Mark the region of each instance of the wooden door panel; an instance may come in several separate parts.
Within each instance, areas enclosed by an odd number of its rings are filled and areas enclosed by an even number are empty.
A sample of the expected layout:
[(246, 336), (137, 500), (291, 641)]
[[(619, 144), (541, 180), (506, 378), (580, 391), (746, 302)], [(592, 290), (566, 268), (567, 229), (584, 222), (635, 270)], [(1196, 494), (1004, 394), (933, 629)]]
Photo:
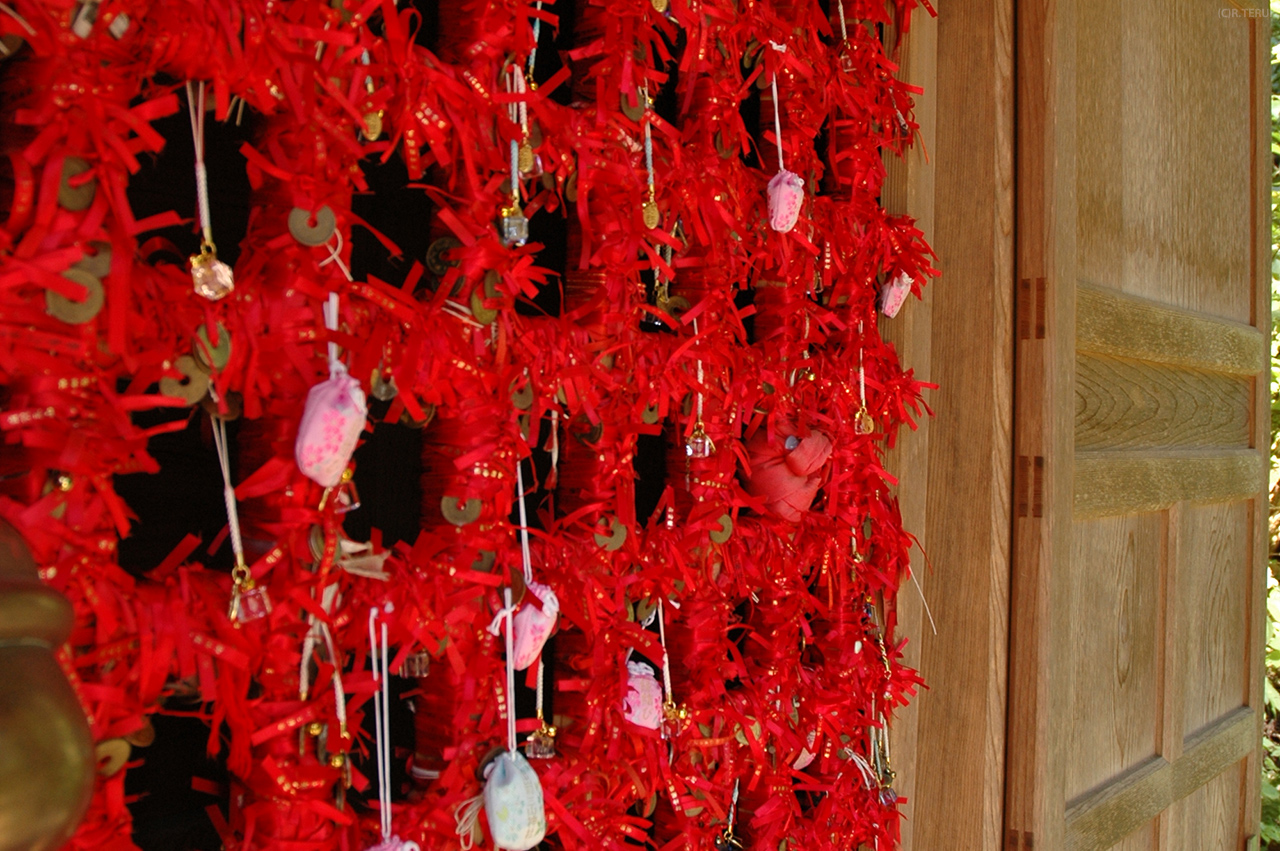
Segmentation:
[(1253, 232), (1250, 193), (1222, 188), (1250, 186), (1250, 134), (1242, 132), (1250, 113), (1250, 27), (1218, 14), (1231, 3), (1116, 3), (1111, 0), (1082, 0), (1078, 3), (1076, 173), (1079, 208), (1077, 223), (1079, 278), (1200, 312), (1248, 322), (1252, 320), (1250, 249)]
[(1074, 797), (1093, 788), (1156, 754), (1160, 708), (1157, 702), (1161, 567), (1165, 529), (1161, 513), (1148, 513), (1093, 520), (1076, 524), (1072, 560), (1077, 569), (1071, 573), (1070, 621), (1078, 627), (1071, 637), (1073, 726), (1065, 786), (1067, 797)]
[(1202, 851), (1242, 849), (1256, 829), (1266, 523), (1268, 306), (1266, 247), (1267, 140), (1265, 18), (1222, 14), (1218, 5), (1183, 0), (1158, 4), (1119, 4), (1105, 0), (1030, 0), (1019, 16), (1018, 197), (1013, 586), (1005, 851), (1032, 849)]

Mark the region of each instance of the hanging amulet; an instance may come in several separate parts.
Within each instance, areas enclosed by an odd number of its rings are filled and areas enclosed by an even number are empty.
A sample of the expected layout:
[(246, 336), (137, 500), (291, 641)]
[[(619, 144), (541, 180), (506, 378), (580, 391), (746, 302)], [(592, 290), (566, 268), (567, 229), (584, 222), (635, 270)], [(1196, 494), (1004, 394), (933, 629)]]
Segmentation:
[(642, 217), (644, 224), (647, 229), (653, 229), (658, 227), (661, 221), (661, 213), (655, 201), (649, 200), (642, 205)]
[(368, 141), (375, 141), (382, 135), (383, 129), (383, 112), (379, 110), (365, 113), (363, 117), (363, 128), (360, 134)]
[(189, 256), (194, 291), (199, 295), (211, 301), (218, 301), (234, 291), (234, 274), (230, 267), (217, 259), (216, 249), (212, 243), (202, 239), (199, 253)]
[(528, 220), (524, 215), (518, 203), (513, 203), (501, 210), (501, 235), (503, 242), (509, 246), (516, 245), (523, 245), (527, 242), (529, 233), (528, 228)]
[(248, 567), (241, 562), (232, 571), (233, 586), (228, 613), (229, 619), (237, 626), (266, 617), (271, 611), (270, 599), (266, 588), (256, 584)]
[(864, 406), (856, 413), (855, 424), (855, 432), (861, 435), (868, 435), (874, 433), (875, 429), (875, 421)]
[(651, 5), (654, 10), (660, 14), (665, 14), (669, 7), (669, 0), (651, 0)]
[(556, 728), (544, 722), (541, 727), (530, 734), (525, 743), (525, 749), (526, 757), (530, 759), (550, 759), (556, 756), (555, 744)]
[(714, 454), (716, 449), (713, 441), (705, 430), (705, 425), (699, 419), (695, 424), (692, 432), (686, 441), (686, 455), (690, 458), (707, 458)]
[(535, 157), (533, 147), (526, 138), (520, 143), (517, 156), (517, 164), (519, 172), (527, 174), (533, 171), (535, 166)]

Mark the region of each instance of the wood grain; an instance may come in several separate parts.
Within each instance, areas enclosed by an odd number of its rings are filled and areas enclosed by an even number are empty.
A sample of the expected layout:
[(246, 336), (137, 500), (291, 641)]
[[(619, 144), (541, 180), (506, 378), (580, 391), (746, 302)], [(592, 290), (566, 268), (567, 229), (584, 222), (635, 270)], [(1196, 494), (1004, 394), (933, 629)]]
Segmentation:
[(1241, 377), (1166, 366), (1147, 362), (1081, 354), (1076, 361), (1075, 440), (1077, 450), (1183, 447), (1249, 447), (1252, 441), (1252, 381)]
[(1072, 719), (1065, 788), (1069, 798), (1086, 791), (1155, 755), (1158, 743), (1159, 704), (1160, 584), (1164, 550), (1165, 527), (1163, 514), (1142, 514), (1098, 519), (1075, 524), (1069, 606), (1071, 622), (1076, 625), (1070, 640), (1072, 671)]
[(1076, 349), (1082, 351), (1252, 377), (1267, 366), (1266, 336), (1250, 325), (1210, 317), (1124, 294), (1106, 288), (1080, 283), (1077, 295)]
[(1199, 312), (1249, 322), (1252, 308), (1249, 275), (1251, 222), (1250, 187), (1250, 22), (1246, 19), (1222, 19), (1217, 10), (1234, 4), (1180, 0), (1155, 6), (1099, 0), (1079, 0), (1074, 4), (1081, 31), (1090, 34), (1077, 57), (1080, 95), (1074, 175), (1078, 185), (1078, 266), (1081, 279)]
[(1250, 586), (1244, 578), (1250, 565), (1252, 520), (1249, 501), (1185, 507), (1184, 519), (1184, 574), (1178, 578), (1182, 587), (1180, 618), (1187, 689), (1184, 698), (1184, 723), (1186, 731), (1194, 731), (1247, 702), (1246, 685), (1252, 678), (1250, 669), (1258, 660), (1246, 660), (1248, 630), (1246, 617)]
[(1247, 449), (1223, 449), (1219, 450), (1156, 450), (1081, 452), (1076, 454), (1073, 508), (1077, 518), (1162, 510), (1179, 501), (1218, 502), (1251, 498), (1264, 487), (1266, 479), (1266, 459), (1261, 452)]
[[(936, 108), (939, 118), (931, 159), (934, 166), (934, 231), (930, 235), (943, 275), (932, 287), (929, 376), (940, 387), (929, 396), (936, 415), (928, 436), (925, 547), (933, 568), (918, 573), (937, 623), (937, 637), (919, 620), (920, 670), (930, 687), (917, 697), (915, 793), (906, 830), (916, 851), (939, 848), (979, 851), (999, 846), (1002, 821), (1008, 594), (1012, 407), (1012, 101), (1011, 0), (977, 0), (937, 6)], [(908, 601), (915, 593), (908, 581), (899, 594)]]
[[(1253, 710), (1241, 707), (1190, 738), (1183, 756), (1172, 763), (1161, 757), (1152, 757), (1116, 781), (1078, 797), (1069, 803), (1066, 814), (1066, 848), (1070, 851), (1099, 851), (1110, 848), (1130, 833), (1148, 823), (1167, 807), (1191, 794), (1243, 759), (1258, 746), (1253, 736), (1257, 718)], [(1187, 851), (1235, 847), (1230, 844), (1182, 844), (1180, 839), (1175, 848)]]

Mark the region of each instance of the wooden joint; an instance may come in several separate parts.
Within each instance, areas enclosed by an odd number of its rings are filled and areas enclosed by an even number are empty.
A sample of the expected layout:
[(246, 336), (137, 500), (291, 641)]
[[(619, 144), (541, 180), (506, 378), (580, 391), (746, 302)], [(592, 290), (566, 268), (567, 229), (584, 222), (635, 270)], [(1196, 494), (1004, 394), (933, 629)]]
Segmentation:
[(1045, 460), (1043, 456), (1032, 456), (1018, 455), (1015, 477), (1015, 500), (1018, 517), (1042, 517), (1044, 512), (1044, 482)]
[(1033, 280), (1029, 278), (1020, 279), (1017, 292), (1017, 303), (1016, 308), (1019, 340), (1045, 340), (1047, 324), (1046, 314), (1047, 306), (1047, 282), (1045, 277), (1038, 277)]

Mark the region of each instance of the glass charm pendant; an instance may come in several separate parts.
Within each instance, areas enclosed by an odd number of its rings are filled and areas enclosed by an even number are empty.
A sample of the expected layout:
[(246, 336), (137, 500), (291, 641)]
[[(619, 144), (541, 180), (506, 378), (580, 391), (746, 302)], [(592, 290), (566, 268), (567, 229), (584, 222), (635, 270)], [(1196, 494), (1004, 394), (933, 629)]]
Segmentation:
[(513, 203), (501, 210), (501, 235), (503, 242), (509, 246), (518, 245), (523, 245), (527, 242), (529, 234), (528, 221), (518, 203)]
[(543, 721), (542, 726), (530, 734), (525, 743), (525, 749), (526, 757), (530, 759), (549, 759), (556, 756), (555, 742), (556, 728)]
[(267, 617), (271, 610), (271, 602), (266, 588), (256, 584), (247, 566), (241, 562), (232, 571), (233, 586), (228, 613), (229, 619), (237, 626)]
[(431, 658), (429, 653), (425, 648), (419, 650), (408, 657), (400, 668), (399, 675), (408, 678), (421, 678), (429, 675)]
[(702, 459), (707, 458), (714, 454), (716, 450), (714, 442), (706, 433), (704, 423), (700, 419), (695, 424), (692, 432), (686, 441), (686, 457)]
[(212, 243), (202, 240), (200, 252), (189, 257), (194, 291), (199, 295), (211, 301), (218, 301), (234, 291), (234, 276), (231, 268), (217, 259), (216, 250)]

